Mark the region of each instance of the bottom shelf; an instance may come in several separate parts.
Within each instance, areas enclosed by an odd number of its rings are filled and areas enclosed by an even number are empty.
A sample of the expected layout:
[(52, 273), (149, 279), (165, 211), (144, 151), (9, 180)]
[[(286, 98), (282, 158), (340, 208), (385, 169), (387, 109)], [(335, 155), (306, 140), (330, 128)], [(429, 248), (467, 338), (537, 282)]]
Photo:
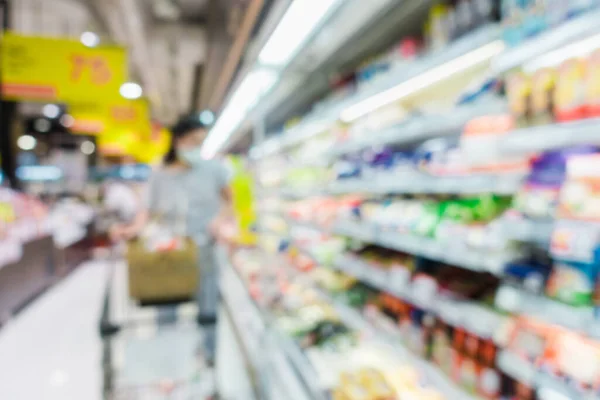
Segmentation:
[[(264, 323), (264, 329), (258, 335), (251, 324), (240, 322), (239, 330), (244, 333), (245, 348), (259, 348), (258, 352), (249, 351), (252, 366), (263, 362), (263, 368), (256, 368), (264, 377), (261, 381), (264, 389), (263, 393), (271, 392), (271, 398), (277, 387), (283, 387), (286, 400), (327, 400), (342, 397), (345, 390), (353, 390), (351, 380), (356, 379), (364, 384), (370, 379), (381, 380), (380, 384), (390, 390), (386, 399), (416, 400), (425, 399), (471, 400), (476, 398), (466, 393), (445, 376), (437, 367), (413, 354), (402, 346), (399, 339), (392, 330), (385, 331), (375, 326), (361, 313), (319, 290), (306, 276), (281, 267), (286, 264), (280, 260), (272, 263), (278, 267), (271, 271), (274, 275), (262, 274), (268, 268), (266, 258), (255, 264), (249, 260), (253, 255), (245, 254), (240, 259), (247, 264), (248, 271), (239, 271), (235, 261), (224, 260), (222, 289), (224, 301), (236, 308), (237, 320), (254, 319), (251, 315), (258, 316)], [(255, 289), (261, 285), (260, 279), (265, 279), (263, 291)], [(268, 297), (267, 291), (273, 291), (276, 286), (278, 293)]]

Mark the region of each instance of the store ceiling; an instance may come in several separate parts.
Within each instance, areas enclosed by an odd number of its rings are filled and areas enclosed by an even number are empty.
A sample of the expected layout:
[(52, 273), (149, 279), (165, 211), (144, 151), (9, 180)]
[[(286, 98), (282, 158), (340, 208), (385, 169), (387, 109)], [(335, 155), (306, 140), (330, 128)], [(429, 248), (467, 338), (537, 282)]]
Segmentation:
[[(180, 115), (190, 111), (192, 107), (200, 107), (196, 99), (210, 97), (197, 92), (202, 85), (197, 76), (200, 66), (206, 64), (208, 54), (222, 54), (224, 58), (232, 41), (232, 35), (239, 20), (235, 15), (218, 15), (219, 19), (225, 22), (227, 29), (215, 30), (211, 28), (211, 18), (215, 18), (215, 8), (228, 13), (238, 14), (250, 0), (29, 0), (13, 0), (13, 28), (19, 32), (42, 35), (79, 37), (81, 33), (88, 30), (97, 32), (113, 41), (126, 45), (130, 50), (130, 72), (133, 79), (141, 83), (152, 103), (155, 116), (166, 125), (174, 122)], [(214, 75), (204, 77), (205, 82), (217, 81), (220, 70), (216, 68), (208, 69), (204, 68), (204, 72)], [(208, 85), (203, 85), (205, 90), (213, 89)], [(217, 53), (214, 47), (222, 47)], [(225, 61), (220, 59), (212, 64)], [(222, 7), (222, 3), (227, 3), (227, 7)]]

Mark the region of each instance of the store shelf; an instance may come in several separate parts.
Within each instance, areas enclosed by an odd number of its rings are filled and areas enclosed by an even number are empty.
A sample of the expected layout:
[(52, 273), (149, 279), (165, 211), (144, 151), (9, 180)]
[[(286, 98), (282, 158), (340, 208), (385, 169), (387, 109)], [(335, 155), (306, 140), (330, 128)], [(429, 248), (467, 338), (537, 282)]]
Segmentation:
[(251, 151), (252, 158), (257, 159), (283, 151), (288, 148), (298, 144), (302, 141), (324, 131), (327, 125), (332, 123), (339, 119), (340, 113), (346, 108), (359, 103), (375, 95), (425, 73), (491, 43), (499, 41), (500, 37), (500, 28), (496, 25), (489, 25), (480, 28), (444, 48), (425, 55), (405, 68), (398, 68), (379, 78), (369, 86), (360, 89), (354, 94), (346, 98), (323, 107), (310, 114), (298, 125), (279, 136), (268, 140)]
[[(560, 381), (558, 377), (546, 374), (535, 365), (529, 362), (526, 359), (506, 350), (499, 353), (498, 360), (498, 365), (499, 369), (512, 378), (548, 394), (547, 396), (539, 395), (539, 399), (578, 399), (583, 398), (580, 393), (575, 390), (573, 386)], [(594, 399), (600, 398), (594, 395), (584, 398)]]
[(427, 383), (440, 392), (444, 394), (446, 398), (456, 400), (475, 400), (476, 398), (469, 395), (457, 386), (448, 378), (434, 365), (407, 350), (401, 343), (402, 339), (398, 330), (391, 329), (384, 331), (373, 326), (360, 312), (341, 302), (333, 299), (323, 291), (316, 289), (322, 298), (331, 303), (334, 307), (342, 320), (346, 325), (371, 337), (383, 344), (389, 349), (390, 353), (395, 355), (399, 360), (404, 360), (410, 364), (425, 377)]
[[(220, 251), (218, 256), (222, 271), (221, 286), (225, 302), (231, 305), (230, 309), (235, 310), (233, 318), (241, 324), (243, 321), (254, 320), (252, 324), (253, 328), (249, 330), (244, 329), (245, 345), (255, 365), (260, 365), (260, 359), (265, 357), (263, 344), (269, 343), (277, 350), (271, 360), (278, 375), (281, 379), (284, 387), (291, 388), (298, 388), (293, 396), (293, 400), (327, 400), (326, 393), (319, 385), (319, 381), (314, 369), (307, 358), (302, 352), (300, 348), (293, 340), (274, 329), (270, 316), (262, 311), (250, 296), (246, 287), (241, 278), (229, 262), (224, 252)], [(254, 331), (254, 341), (248, 339)]]
[(496, 303), (498, 307), (512, 313), (526, 316), (552, 325), (561, 326), (567, 329), (576, 331), (592, 337), (599, 337), (600, 332), (598, 324), (595, 319), (593, 307), (577, 307), (571, 306), (538, 294), (532, 293), (522, 289), (507, 285), (503, 285), (499, 290)]
[(507, 238), (516, 241), (529, 243), (533, 243), (541, 245), (548, 245), (551, 239), (554, 225), (554, 221), (539, 221), (524, 219), (506, 219), (501, 222), (502, 235)]
[(585, 38), (600, 33), (600, 10), (590, 12), (543, 33), (536, 37), (530, 39), (518, 46), (507, 50), (497, 57), (493, 63), (493, 70), (497, 73), (503, 73), (554, 50), (556, 50), (577, 40)]
[(425, 299), (413, 293), (410, 284), (400, 281), (395, 277), (393, 272), (378, 268), (352, 255), (342, 255), (333, 262), (333, 267), (339, 271), (349, 275), (364, 283), (369, 285), (376, 289), (385, 292), (425, 310), (433, 311), (435, 307), (432, 302), (433, 299)]
[(515, 193), (521, 186), (524, 177), (520, 174), (486, 175), (458, 177), (434, 177), (418, 173), (408, 174), (383, 173), (368, 179), (350, 179), (337, 181), (331, 185), (329, 191), (333, 194), (361, 193), (376, 194), (401, 194), (434, 193), (471, 194), (490, 193), (511, 195)]
[(580, 145), (600, 145), (600, 118), (594, 118), (571, 122), (520, 129), (498, 138), (497, 146), (500, 153), (507, 155), (536, 153), (551, 150)]
[(331, 160), (348, 153), (356, 152), (365, 148), (386, 145), (397, 145), (414, 143), (437, 137), (455, 135), (459, 134), (467, 122), (478, 116), (501, 113), (506, 110), (506, 103), (498, 98), (497, 100), (487, 100), (479, 104), (461, 106), (444, 114), (439, 114), (424, 115), (411, 118), (393, 126), (380, 130), (361, 132), (360, 137), (347, 139), (345, 142), (337, 143), (327, 155)]
[(387, 248), (432, 259), (478, 272), (487, 272), (498, 275), (502, 273), (505, 264), (519, 255), (507, 252), (492, 255), (488, 250), (479, 250), (461, 247), (451, 243), (444, 244), (432, 239), (413, 235), (394, 232), (387, 232), (367, 224), (363, 225), (357, 222), (342, 222), (333, 226), (333, 232), (340, 235), (347, 236)]
[(345, 220), (337, 220), (333, 226), (332, 231), (336, 234), (349, 237), (365, 242), (375, 242), (377, 237), (377, 232), (378, 230), (376, 226), (372, 224), (347, 219)]

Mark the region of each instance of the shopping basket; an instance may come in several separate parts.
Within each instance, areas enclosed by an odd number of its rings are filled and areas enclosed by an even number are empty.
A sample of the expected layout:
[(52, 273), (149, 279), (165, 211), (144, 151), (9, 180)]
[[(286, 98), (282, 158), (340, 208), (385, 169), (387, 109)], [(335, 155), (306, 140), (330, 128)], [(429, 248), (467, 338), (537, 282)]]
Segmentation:
[(129, 291), (131, 297), (143, 303), (174, 301), (194, 298), (199, 282), (198, 253), (197, 247), (191, 239), (185, 239), (180, 249), (164, 251), (148, 251), (140, 240), (131, 241), (128, 245), (126, 258), (129, 270)]

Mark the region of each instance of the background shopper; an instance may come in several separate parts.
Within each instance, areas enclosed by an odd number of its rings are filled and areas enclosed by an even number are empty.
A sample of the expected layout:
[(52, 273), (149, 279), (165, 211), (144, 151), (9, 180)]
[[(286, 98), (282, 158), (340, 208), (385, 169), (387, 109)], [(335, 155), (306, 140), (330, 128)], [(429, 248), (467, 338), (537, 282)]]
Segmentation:
[(215, 258), (214, 244), (220, 228), (230, 217), (231, 192), (228, 185), (229, 175), (227, 170), (219, 161), (202, 159), (201, 146), (207, 134), (206, 127), (197, 116), (193, 115), (181, 119), (172, 129), (172, 141), (170, 150), (166, 155), (163, 168), (154, 172), (150, 180), (145, 201), (132, 224), (116, 226), (110, 231), (113, 239), (120, 240), (133, 238), (140, 233), (153, 216), (160, 216), (161, 225), (179, 234), (192, 238), (198, 247), (200, 280), (197, 296), (199, 308), (198, 322), (204, 326), (205, 340), (204, 347), (206, 360), (210, 365), (214, 363), (216, 347), (216, 331), (218, 299), (218, 276)]

